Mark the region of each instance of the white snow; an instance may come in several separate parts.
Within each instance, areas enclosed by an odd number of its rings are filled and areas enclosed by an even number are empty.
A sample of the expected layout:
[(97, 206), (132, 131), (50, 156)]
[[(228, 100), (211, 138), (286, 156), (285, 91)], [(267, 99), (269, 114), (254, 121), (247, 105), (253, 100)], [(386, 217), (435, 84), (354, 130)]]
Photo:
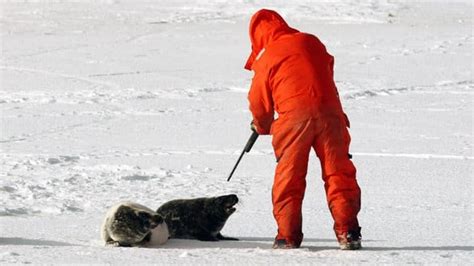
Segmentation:
[[(59, 1), (0, 1), (1, 60), (0, 65), (0, 264), (21, 263), (48, 264), (244, 264), (441, 264), (474, 264), (473, 215), (473, 70), (472, 1), (466, 1), (217, 1), (182, 0), (152, 1)], [(250, 134), (247, 92), (252, 76), (243, 66), (250, 50), (247, 28), (251, 14), (262, 7), (278, 10), (292, 27), (318, 35), (336, 59), (335, 77), (344, 107), (351, 121), (352, 151), (363, 196), (363, 206), (360, 214), (364, 250), (351, 252), (340, 251), (332, 231), (332, 220), (327, 209), (318, 159), (311, 154), (306, 196), (303, 208), (305, 240), (300, 250), (272, 250), (271, 245), (277, 229), (271, 213), (271, 188), (275, 162), (270, 137), (260, 137), (251, 152), (246, 154), (230, 183), (226, 179)], [(238, 237), (240, 241), (205, 242), (173, 239), (155, 248), (105, 248), (100, 238), (100, 224), (109, 207), (121, 201), (134, 201), (154, 209), (170, 199), (221, 195), (235, 192), (241, 201), (223, 230), (224, 235)]]

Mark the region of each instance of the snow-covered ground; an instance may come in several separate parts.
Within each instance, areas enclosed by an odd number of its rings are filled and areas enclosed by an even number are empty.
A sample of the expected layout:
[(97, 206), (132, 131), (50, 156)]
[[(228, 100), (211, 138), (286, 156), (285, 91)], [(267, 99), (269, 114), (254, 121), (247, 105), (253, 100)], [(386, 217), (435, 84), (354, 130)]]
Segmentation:
[[(410, 264), (474, 264), (473, 208), (473, 34), (473, 4), (469, 1), (316, 1), (91, 1), (0, 1), (1, 56), (0, 67), (0, 263), (213, 264)], [(364, 250), (350, 252), (338, 250), (326, 204), (317, 157), (311, 156), (304, 210), (304, 241), (301, 250), (271, 250), (276, 228), (271, 212), (270, 194), (275, 163), (269, 137), (261, 137), (250, 153), (245, 156), (230, 183), (226, 179), (249, 135), (250, 116), (246, 95), (253, 74), (242, 69), (250, 48), (246, 27), (252, 13), (262, 7), (278, 10), (293, 27), (318, 35), (336, 59), (336, 79), (345, 109), (351, 120), (352, 149), (363, 194), (363, 207), (360, 213)], [(242, 199), (223, 231), (224, 235), (241, 238), (238, 242), (208, 242), (173, 240), (158, 248), (106, 248), (100, 240), (99, 227), (108, 207), (122, 200), (133, 200), (154, 209), (170, 199), (220, 195), (234, 192)]]

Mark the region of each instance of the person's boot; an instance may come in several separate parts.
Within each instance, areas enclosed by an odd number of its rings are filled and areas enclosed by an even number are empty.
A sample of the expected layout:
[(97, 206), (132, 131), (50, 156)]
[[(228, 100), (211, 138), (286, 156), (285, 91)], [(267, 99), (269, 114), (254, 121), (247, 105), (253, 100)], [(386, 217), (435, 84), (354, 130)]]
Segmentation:
[(361, 248), (362, 248), (361, 241), (361, 239), (360, 228), (357, 230), (351, 230), (347, 232), (337, 235), (337, 237), (340, 247), (341, 250), (357, 250)]
[(273, 246), (273, 249), (295, 249), (300, 247), (298, 246), (293, 243), (286, 241), (288, 240), (282, 239), (275, 239)]

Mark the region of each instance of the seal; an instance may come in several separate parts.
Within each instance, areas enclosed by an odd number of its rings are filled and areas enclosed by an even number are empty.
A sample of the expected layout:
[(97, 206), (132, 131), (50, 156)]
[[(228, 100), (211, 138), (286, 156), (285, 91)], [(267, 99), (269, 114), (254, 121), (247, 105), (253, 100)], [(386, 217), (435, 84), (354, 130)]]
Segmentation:
[(165, 243), (169, 236), (168, 228), (162, 216), (150, 209), (142, 205), (131, 202), (121, 202), (110, 208), (107, 213), (101, 227), (101, 236), (107, 246), (120, 246), (124, 247), (141, 246), (148, 244), (154, 245), (156, 244), (160, 245)]
[(234, 240), (239, 240), (231, 237), (224, 237), (220, 232), (224, 226), (227, 220), (235, 211), (234, 205), (238, 202), (238, 197), (234, 194), (230, 194), (217, 197), (188, 199), (178, 199), (167, 202), (158, 208), (157, 213), (164, 217), (169, 229), (170, 238), (191, 239), (197, 239), (203, 241)]

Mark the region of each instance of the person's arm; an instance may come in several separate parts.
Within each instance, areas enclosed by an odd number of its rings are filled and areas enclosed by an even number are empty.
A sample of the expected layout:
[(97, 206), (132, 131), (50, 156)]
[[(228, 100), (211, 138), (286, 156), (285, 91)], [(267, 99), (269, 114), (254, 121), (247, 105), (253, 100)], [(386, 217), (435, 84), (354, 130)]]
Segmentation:
[[(334, 80), (334, 57), (328, 53), (329, 68), (331, 76)], [(347, 129), (348, 128), (350, 128), (350, 122), (348, 116), (343, 112), (344, 117)], [(335, 86), (336, 92), (339, 98), (339, 93), (336, 86)]]
[(272, 94), (271, 89), (267, 82), (266, 75), (256, 73), (252, 81), (251, 87), (248, 94), (249, 105), (253, 118), (253, 123), (256, 129), (257, 133), (263, 135), (270, 134), (270, 129), (272, 124), (274, 120), (274, 114)]

